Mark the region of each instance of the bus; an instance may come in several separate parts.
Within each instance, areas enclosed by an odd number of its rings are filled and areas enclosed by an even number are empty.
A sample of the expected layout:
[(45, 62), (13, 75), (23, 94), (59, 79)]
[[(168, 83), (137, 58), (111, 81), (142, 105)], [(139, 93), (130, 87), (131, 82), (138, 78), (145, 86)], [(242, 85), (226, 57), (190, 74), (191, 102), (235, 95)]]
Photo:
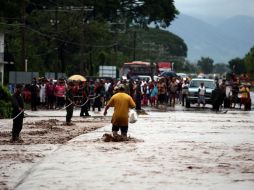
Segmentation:
[(144, 78), (148, 78), (149, 76), (154, 79), (155, 77), (153, 76), (159, 76), (161, 73), (171, 71), (173, 70), (173, 64), (175, 63), (169, 62), (160, 62), (154, 63), (139, 61), (135, 61), (131, 62), (128, 62), (124, 63), (122, 68), (120, 70), (120, 77), (130, 79), (134, 79), (139, 78), (137, 79)]
[(137, 77), (138, 76), (152, 76), (156, 75), (156, 69), (155, 65), (150, 63), (151, 62), (136, 61), (132, 61), (134, 62), (128, 62), (124, 63), (122, 68), (120, 70), (120, 76), (123, 78), (132, 79)]

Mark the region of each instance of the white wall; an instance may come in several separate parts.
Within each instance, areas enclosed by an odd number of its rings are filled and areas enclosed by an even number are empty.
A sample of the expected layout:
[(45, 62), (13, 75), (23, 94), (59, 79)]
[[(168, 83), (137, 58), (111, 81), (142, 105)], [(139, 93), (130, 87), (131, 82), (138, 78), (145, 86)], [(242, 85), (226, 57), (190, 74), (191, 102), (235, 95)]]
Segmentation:
[(4, 74), (4, 33), (0, 32), (0, 84), (3, 84)]
[(0, 63), (0, 85), (3, 85), (3, 80), (4, 68), (4, 64), (2, 63)]
[(1, 33), (0, 31), (0, 84), (3, 84), (4, 68), (4, 33)]
[[(4, 53), (4, 33), (0, 32), (0, 53)], [(0, 61), (3, 62), (3, 59), (2, 61), (0, 56)]]

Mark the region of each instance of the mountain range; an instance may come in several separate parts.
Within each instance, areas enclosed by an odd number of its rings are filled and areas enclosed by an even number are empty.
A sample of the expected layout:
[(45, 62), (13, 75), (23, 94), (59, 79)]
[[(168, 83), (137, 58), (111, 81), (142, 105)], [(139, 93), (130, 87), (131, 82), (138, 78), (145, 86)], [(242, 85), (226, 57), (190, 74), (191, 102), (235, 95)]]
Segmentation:
[(228, 63), (228, 61), (237, 57), (242, 58), (249, 52), (250, 48), (254, 46), (254, 17), (246, 16), (236, 16), (222, 21), (216, 25), (210, 24), (200, 19), (192, 17), (187, 15), (181, 14), (178, 18), (174, 20), (171, 24), (166, 30), (167, 30), (179, 36), (184, 40), (188, 47), (188, 54), (187, 59), (192, 62), (196, 62), (198, 60), (202, 57), (209, 57), (214, 60), (215, 63)]

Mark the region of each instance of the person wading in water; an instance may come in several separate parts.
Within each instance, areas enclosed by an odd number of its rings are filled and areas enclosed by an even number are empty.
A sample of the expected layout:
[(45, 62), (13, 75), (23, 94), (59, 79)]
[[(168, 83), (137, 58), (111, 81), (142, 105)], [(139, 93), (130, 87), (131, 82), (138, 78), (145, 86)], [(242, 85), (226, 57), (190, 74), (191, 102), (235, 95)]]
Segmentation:
[(107, 109), (108, 111), (109, 107), (114, 107), (114, 111), (111, 122), (112, 123), (112, 127), (113, 137), (117, 137), (119, 129), (121, 130), (121, 136), (126, 139), (127, 138), (128, 126), (128, 116), (129, 108), (135, 108), (136, 106), (135, 102), (133, 101), (132, 97), (125, 93), (125, 90), (123, 85), (120, 85), (118, 89), (118, 93), (112, 96), (105, 108), (104, 112), (104, 116), (108, 115), (107, 114)]

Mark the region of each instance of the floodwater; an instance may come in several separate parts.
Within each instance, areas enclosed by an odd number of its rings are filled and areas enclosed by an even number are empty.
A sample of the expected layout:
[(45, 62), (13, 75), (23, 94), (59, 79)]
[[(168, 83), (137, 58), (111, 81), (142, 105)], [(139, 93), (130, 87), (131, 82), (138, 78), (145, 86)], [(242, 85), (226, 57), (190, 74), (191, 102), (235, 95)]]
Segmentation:
[(254, 190), (254, 111), (229, 110), (226, 114), (212, 112), (208, 109), (195, 109), (183, 110), (179, 104), (176, 108), (171, 108), (166, 112), (155, 110), (146, 110), (149, 115), (140, 115), (137, 122), (129, 125), (129, 135), (138, 141), (116, 142), (103, 142), (101, 139), (104, 133), (110, 133), (111, 129), (110, 123), (104, 127), (92, 132), (77, 137), (69, 142), (65, 145), (60, 146), (27, 171), (15, 186), (16, 190), (41, 189), (45, 189), (60, 190), (65, 189), (78, 190), (86, 189), (109, 190), (116, 189), (120, 190), (131, 189), (152, 189), (197, 190), (210, 189), (223, 190), (227, 189), (236, 190), (242, 189), (247, 190)]

